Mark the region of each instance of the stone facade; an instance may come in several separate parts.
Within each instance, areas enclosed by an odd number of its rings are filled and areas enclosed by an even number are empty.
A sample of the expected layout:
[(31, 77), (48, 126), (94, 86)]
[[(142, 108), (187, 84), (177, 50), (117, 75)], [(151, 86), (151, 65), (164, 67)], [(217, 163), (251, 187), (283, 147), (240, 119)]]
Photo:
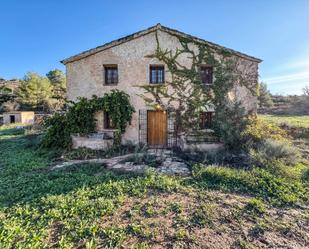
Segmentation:
[[(123, 42), (116, 42), (108, 44), (101, 49), (97, 48), (72, 57), (63, 61), (66, 66), (67, 84), (67, 98), (74, 101), (79, 97), (85, 97), (90, 98), (94, 95), (101, 96), (105, 93), (115, 89), (122, 90), (130, 95), (130, 100), (136, 111), (133, 115), (131, 125), (127, 129), (123, 137), (123, 142), (130, 141), (139, 142), (139, 110), (144, 110), (150, 108), (145, 105), (144, 100), (137, 94), (143, 94), (143, 90), (137, 86), (149, 84), (149, 71), (150, 65), (157, 64), (162, 65), (163, 63), (154, 58), (144, 57), (147, 55), (153, 54), (157, 45), (155, 34), (157, 32), (159, 41), (162, 48), (170, 49), (174, 50), (180, 46), (178, 38), (159, 26), (158, 27), (144, 31), (135, 37), (128, 38)], [(241, 62), (239, 65), (240, 69), (245, 74), (249, 74), (254, 75), (252, 84), (256, 84), (258, 79), (258, 66), (259, 60), (249, 56), (235, 53), (239, 58)], [(231, 93), (231, 98), (236, 98), (241, 101), (248, 111), (255, 110), (257, 101), (246, 88), (239, 86)], [(105, 85), (104, 78), (104, 65), (109, 65), (112, 64), (117, 64), (118, 68), (118, 85)], [(97, 114), (98, 123), (97, 126), (98, 130), (104, 130), (103, 123), (103, 115)], [(189, 66), (191, 62), (189, 58), (185, 55), (180, 58), (180, 63), (184, 65)], [(165, 71), (165, 77), (166, 81), (170, 81), (170, 74)], [(197, 49), (194, 44), (192, 49)]]

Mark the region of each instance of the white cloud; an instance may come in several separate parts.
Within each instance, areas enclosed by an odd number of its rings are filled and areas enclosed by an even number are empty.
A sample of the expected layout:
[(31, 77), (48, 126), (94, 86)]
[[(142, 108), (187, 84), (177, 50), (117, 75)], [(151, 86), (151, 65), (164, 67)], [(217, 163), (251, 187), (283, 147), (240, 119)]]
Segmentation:
[(270, 77), (262, 79), (263, 82), (265, 82), (270, 85), (271, 84), (276, 84), (285, 82), (289, 82), (304, 81), (308, 80), (308, 85), (309, 83), (309, 70), (307, 71), (306, 71), (295, 73), (280, 75), (272, 77)]
[(261, 81), (266, 83), (269, 87), (269, 88), (272, 93), (293, 94), (301, 94), (304, 87), (309, 84), (309, 55), (308, 50), (304, 51), (303, 55), (295, 58), (287, 62), (283, 62), (277, 65), (277, 67), (272, 70), (268, 72), (267, 76), (265, 75), (261, 79)]

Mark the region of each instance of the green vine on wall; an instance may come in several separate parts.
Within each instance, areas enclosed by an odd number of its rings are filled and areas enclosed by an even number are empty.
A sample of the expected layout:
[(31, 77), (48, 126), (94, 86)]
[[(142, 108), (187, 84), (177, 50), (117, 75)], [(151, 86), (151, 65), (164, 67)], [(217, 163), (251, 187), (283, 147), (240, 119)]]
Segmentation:
[(116, 132), (114, 135), (114, 144), (119, 145), (121, 141), (121, 134), (124, 133), (127, 126), (131, 121), (132, 115), (135, 111), (133, 106), (130, 104), (129, 95), (119, 90), (113, 90), (109, 93), (105, 93), (103, 97), (94, 96), (90, 99), (84, 98), (79, 98), (77, 102), (71, 102), (66, 113), (55, 113), (52, 117), (47, 119), (44, 124), (46, 130), (41, 144), (45, 147), (54, 147), (69, 148), (71, 144), (71, 134), (79, 134), (83, 135), (95, 132), (96, 125), (95, 114), (96, 112), (101, 111), (108, 112)]
[[(248, 74), (240, 69), (241, 59), (225, 50), (212, 47), (204, 43), (201, 43), (189, 37), (185, 37), (174, 35), (178, 40), (181, 46), (174, 49), (176, 50), (164, 49), (161, 47), (157, 31), (156, 36), (157, 47), (154, 53), (145, 57), (154, 58), (164, 63), (170, 76), (170, 80), (168, 80), (162, 85), (147, 85), (138, 86), (143, 89), (144, 93), (138, 96), (142, 97), (147, 105), (155, 107), (160, 106), (160, 108), (167, 110), (172, 110), (176, 113), (175, 126), (176, 137), (179, 132), (186, 132), (198, 129), (199, 119), (201, 111), (205, 111), (209, 108), (215, 108), (215, 128), (217, 135), (227, 142), (228, 139), (224, 136), (229, 136), (237, 126), (231, 127), (237, 122), (241, 123), (246, 119), (247, 115), (241, 105), (238, 101), (231, 101), (228, 95), (237, 85), (246, 87), (254, 97), (257, 93), (257, 78), (255, 74), (250, 73)], [(213, 84), (206, 86), (202, 81), (200, 71), (200, 65), (212, 66), (214, 79)], [(190, 60), (189, 65), (184, 65), (179, 62), (184, 58)], [(239, 125), (239, 129), (243, 129), (243, 125)], [(233, 119), (232, 115), (234, 115), (234, 121), (226, 119)]]

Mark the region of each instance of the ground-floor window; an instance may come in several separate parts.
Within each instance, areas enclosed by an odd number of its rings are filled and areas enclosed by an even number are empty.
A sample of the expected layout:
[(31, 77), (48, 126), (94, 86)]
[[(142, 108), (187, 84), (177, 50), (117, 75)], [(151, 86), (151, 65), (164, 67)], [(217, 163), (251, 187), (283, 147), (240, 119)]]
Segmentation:
[(104, 129), (114, 129), (115, 127), (113, 123), (109, 113), (108, 112), (104, 112)]
[(214, 112), (201, 112), (200, 115), (200, 128), (203, 129), (211, 129), (213, 126), (213, 120)]

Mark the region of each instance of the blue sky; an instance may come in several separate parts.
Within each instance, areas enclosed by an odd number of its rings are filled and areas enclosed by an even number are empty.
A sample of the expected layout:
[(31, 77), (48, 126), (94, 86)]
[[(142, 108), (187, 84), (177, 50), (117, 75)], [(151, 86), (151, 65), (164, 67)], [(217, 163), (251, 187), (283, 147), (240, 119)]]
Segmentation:
[(260, 79), (268, 84), (269, 89), (274, 93), (289, 94), (300, 94), (303, 87), (309, 84), (309, 0), (270, 0), (266, 1), (262, 0), (205, 1), (199, 0), (184, 1), (180, 0), (176, 1), (137, 1), (69, 0), (0, 0), (1, 19), (0, 26), (0, 76), (7, 79), (14, 78), (21, 78), (27, 71), (35, 71), (41, 74), (47, 73), (50, 69), (59, 68), (64, 70), (64, 66), (58, 61), (64, 58), (151, 26), (159, 22), (163, 25), (176, 29), (263, 59), (260, 65)]

